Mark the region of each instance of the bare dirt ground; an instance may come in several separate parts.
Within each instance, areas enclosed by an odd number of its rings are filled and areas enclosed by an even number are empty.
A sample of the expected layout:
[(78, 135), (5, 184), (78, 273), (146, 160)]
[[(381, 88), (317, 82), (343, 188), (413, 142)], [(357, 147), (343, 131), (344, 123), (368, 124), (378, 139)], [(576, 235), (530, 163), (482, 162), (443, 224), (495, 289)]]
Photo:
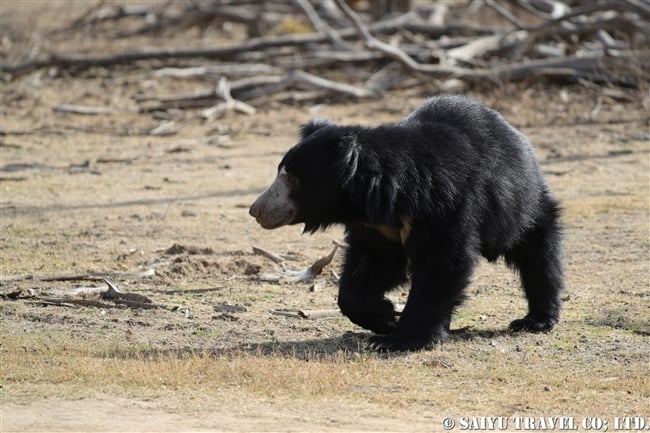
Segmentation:
[[(337, 122), (372, 124), (395, 121), (412, 111), (432, 90), (427, 88), (398, 92), (372, 102), (331, 102), (314, 107), (271, 104), (253, 116), (233, 114), (207, 124), (192, 111), (176, 114), (177, 134), (161, 137), (146, 133), (161, 123), (149, 114), (136, 113), (130, 95), (145, 86), (190, 91), (196, 84), (168, 79), (152, 80), (143, 69), (126, 68), (108, 72), (97, 69), (81, 77), (51, 76), (44, 70), (2, 84), (0, 166), (0, 270), (4, 279), (0, 286), (2, 396), (1, 431), (342, 431), (346, 430), (439, 431), (444, 416), (577, 416), (599, 416), (611, 422), (615, 416), (648, 416), (650, 332), (650, 139), (647, 89), (625, 101), (603, 96), (600, 89), (549, 86), (509, 87), (475, 95), (495, 108), (532, 139), (549, 183), (563, 203), (569, 295), (560, 324), (550, 335), (509, 335), (506, 324), (526, 311), (516, 277), (503, 265), (481, 264), (468, 291), (469, 299), (454, 319), (452, 340), (433, 351), (385, 356), (364, 351), (367, 333), (340, 317), (307, 320), (296, 315), (297, 310), (335, 310), (339, 255), (320, 277), (325, 287), (312, 291), (309, 284), (265, 281), (265, 274), (278, 271), (277, 265), (252, 251), (255, 244), (284, 257), (289, 268), (301, 269), (332, 250), (332, 240), (343, 237), (340, 228), (308, 237), (297, 226), (264, 232), (248, 214), (248, 206), (272, 179), (281, 156), (296, 140), (298, 126), (313, 116), (329, 117)], [(6, 280), (7, 276), (99, 272), (139, 272), (155, 269), (153, 277), (116, 279), (124, 291), (145, 295), (168, 309), (101, 308), (45, 305), (32, 295), (53, 289), (67, 290), (101, 283), (69, 281)], [(115, 113), (93, 116), (54, 112), (52, 107), (64, 103), (119, 107)], [(403, 302), (408, 288), (393, 292), (394, 300)]]

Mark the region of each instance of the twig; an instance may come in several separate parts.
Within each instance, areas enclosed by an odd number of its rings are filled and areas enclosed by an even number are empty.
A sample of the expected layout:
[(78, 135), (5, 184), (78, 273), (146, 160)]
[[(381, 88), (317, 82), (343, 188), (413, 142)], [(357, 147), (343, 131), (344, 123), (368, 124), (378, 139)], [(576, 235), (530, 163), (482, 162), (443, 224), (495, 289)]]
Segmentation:
[(494, 9), (494, 10), (513, 24), (519, 29), (527, 28), (525, 24), (515, 16), (507, 9), (495, 0), (485, 0), (485, 4), (490, 7)]
[(61, 104), (51, 108), (56, 112), (68, 113), (88, 115), (110, 114), (115, 113), (113, 109), (105, 107), (97, 107), (76, 105), (66, 104)]
[(239, 76), (246, 75), (269, 74), (278, 74), (282, 72), (279, 68), (270, 66), (265, 64), (254, 64), (250, 63), (244, 64), (232, 63), (234, 64), (223, 64), (203, 66), (183, 68), (175, 68), (171, 67), (158, 69), (151, 74), (155, 77), (172, 77), (177, 78), (200, 77), (219, 77), (225, 75), (235, 75)]
[(224, 102), (215, 105), (202, 111), (201, 115), (208, 120), (213, 120), (222, 116), (227, 111), (235, 111), (247, 114), (253, 114), (257, 111), (255, 108), (241, 101), (234, 99), (231, 94), (230, 87), (226, 78), (225, 77), (221, 77), (217, 85), (216, 94), (224, 100)]
[(252, 248), (254, 253), (257, 254), (261, 255), (269, 259), (274, 262), (274, 263), (279, 264), (283, 263), (284, 261), (281, 257), (262, 248), (261, 247), (253, 246)]
[(311, 265), (309, 269), (312, 275), (310, 279), (311, 279), (315, 276), (320, 274), (325, 266), (331, 263), (339, 246), (335, 242), (333, 250), (327, 255), (322, 257), (317, 260)]
[[(283, 262), (275, 262), (283, 266), (283, 271), (278, 273), (271, 273), (260, 276), (260, 280), (275, 282), (309, 282), (322, 272), (323, 268), (332, 261), (335, 254), (338, 248), (338, 244), (335, 243), (333, 250), (329, 254), (318, 259), (311, 265), (305, 269), (301, 270), (290, 270), (285, 268)], [(269, 258), (274, 261), (276, 261), (267, 255), (268, 253), (260, 249), (259, 253)]]
[(16, 275), (0, 276), (0, 282), (17, 281), (25, 280), (44, 281), (103, 281), (106, 277), (121, 279), (137, 279), (150, 277), (156, 274), (154, 269), (149, 269), (143, 272), (135, 273), (105, 272), (82, 273), (74, 274), (42, 275), (34, 275), (30, 274), (22, 275)]
[(336, 49), (350, 49), (350, 47), (337, 32), (332, 29), (328, 24), (321, 20), (317, 13), (309, 1), (305, 0), (294, 0), (294, 3), (298, 5), (303, 11), (317, 32), (326, 34), (333, 44)]
[(334, 318), (342, 316), (341, 310), (336, 309), (330, 309), (326, 310), (299, 310), (298, 313), (302, 318), (314, 320), (328, 318)]
[(299, 70), (294, 70), (289, 73), (287, 77), (287, 84), (295, 82), (308, 84), (313, 87), (320, 88), (351, 96), (358, 98), (372, 98), (380, 96), (374, 89), (360, 88), (343, 83), (339, 83)]
[(93, 300), (81, 299), (59, 298), (45, 298), (36, 300), (26, 301), (26, 303), (31, 304), (49, 305), (53, 305), (71, 307), (75, 307), (82, 306), (98, 308), (116, 308), (116, 305), (108, 304)]

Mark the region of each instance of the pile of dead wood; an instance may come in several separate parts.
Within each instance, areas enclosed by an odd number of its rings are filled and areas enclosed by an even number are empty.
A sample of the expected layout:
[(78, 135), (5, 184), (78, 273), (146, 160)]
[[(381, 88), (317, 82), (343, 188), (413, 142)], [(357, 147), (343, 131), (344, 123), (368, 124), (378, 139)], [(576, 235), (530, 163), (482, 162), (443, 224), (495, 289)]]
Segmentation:
[[(442, 91), (457, 91), (472, 85), (487, 85), (518, 81), (587, 82), (634, 89), (646, 89), (650, 78), (650, 3), (646, 0), (485, 0), (442, 2), (372, 0), (364, 1), (327, 0), (315, 1), (301, 0), (269, 2), (238, 0), (162, 2), (133, 6), (100, 2), (60, 32), (111, 32), (110, 37), (120, 38), (146, 34), (172, 35), (190, 27), (216, 26), (221, 31), (232, 31), (233, 25), (243, 29), (241, 42), (224, 46), (157, 49), (144, 48), (108, 54), (98, 50), (94, 53), (52, 52), (21, 63), (1, 65), (0, 70), (11, 78), (42, 68), (64, 69), (74, 73), (90, 67), (106, 67), (155, 60), (165, 66), (151, 72), (153, 77), (202, 78), (212, 83), (204, 92), (176, 95), (133, 95), (144, 112), (172, 108), (203, 108), (203, 117), (215, 118), (230, 110), (252, 114), (256, 107), (269, 100), (316, 101), (324, 97), (375, 98), (388, 90), (426, 82), (435, 84)], [(385, 14), (391, 4), (398, 5), (398, 13)]]

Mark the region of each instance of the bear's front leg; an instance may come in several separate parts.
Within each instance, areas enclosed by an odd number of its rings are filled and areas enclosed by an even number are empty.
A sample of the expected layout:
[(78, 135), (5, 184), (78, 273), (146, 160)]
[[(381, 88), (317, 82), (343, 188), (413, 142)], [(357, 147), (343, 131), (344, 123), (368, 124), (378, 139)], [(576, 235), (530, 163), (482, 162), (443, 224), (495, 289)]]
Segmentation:
[(396, 316), (392, 302), (385, 298), (383, 294), (407, 280), (406, 271), (407, 260), (400, 244), (386, 239), (373, 231), (362, 229), (348, 232), (346, 241), (349, 245), (346, 252), (339, 288), (338, 304), (343, 315), (347, 316), (353, 323), (379, 334), (388, 334), (394, 331), (397, 325)]
[(418, 258), (412, 265), (412, 285), (405, 308), (401, 316), (396, 329), (388, 335), (378, 335), (370, 338), (368, 348), (377, 351), (408, 351), (434, 348), (435, 344), (444, 341), (448, 335), (451, 318), (455, 307), (462, 303), (464, 290), (468, 284), (472, 269), (472, 264), (458, 267), (458, 263), (451, 264), (448, 259), (430, 258)]

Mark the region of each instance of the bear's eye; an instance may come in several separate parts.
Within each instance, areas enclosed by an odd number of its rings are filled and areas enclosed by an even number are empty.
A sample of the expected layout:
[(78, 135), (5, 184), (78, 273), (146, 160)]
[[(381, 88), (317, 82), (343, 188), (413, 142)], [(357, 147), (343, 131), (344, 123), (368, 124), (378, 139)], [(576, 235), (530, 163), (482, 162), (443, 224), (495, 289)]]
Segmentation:
[(286, 175), (286, 179), (289, 185), (297, 185), (299, 181), (297, 177), (294, 175), (290, 173), (287, 173)]

